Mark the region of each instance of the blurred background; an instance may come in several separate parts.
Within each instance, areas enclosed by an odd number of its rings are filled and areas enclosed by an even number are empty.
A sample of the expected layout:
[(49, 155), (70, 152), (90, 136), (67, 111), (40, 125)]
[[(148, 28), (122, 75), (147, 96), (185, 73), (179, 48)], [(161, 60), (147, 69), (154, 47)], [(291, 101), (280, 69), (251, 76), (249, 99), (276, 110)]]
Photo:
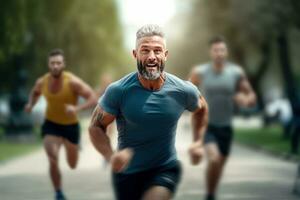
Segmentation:
[[(47, 72), (47, 53), (54, 48), (60, 48), (65, 51), (67, 70), (71, 71), (87, 82), (97, 91), (103, 90), (107, 76), (114, 81), (129, 72), (136, 70), (135, 61), (131, 55), (135, 42), (135, 32), (141, 26), (147, 23), (155, 23), (163, 26), (167, 36), (167, 46), (170, 52), (165, 71), (173, 73), (186, 80), (190, 71), (194, 66), (208, 61), (209, 38), (216, 35), (224, 35), (229, 45), (230, 60), (242, 66), (246, 72), (258, 98), (257, 107), (250, 109), (236, 109), (236, 116), (234, 122), (237, 143), (252, 149), (260, 150), (267, 154), (278, 157), (286, 162), (297, 163), (299, 160), (298, 145), (300, 134), (295, 131), (300, 125), (300, 14), (300, 0), (252, 0), (248, 1), (234, 0), (129, 0), (55, 0), (49, 1), (27, 0), (12, 0), (0, 2), (0, 168), (11, 160), (41, 148), (40, 129), (46, 103), (42, 98), (31, 115), (25, 114), (23, 108), (31, 88), (37, 78)], [(82, 114), (83, 123), (87, 123), (90, 112)], [(297, 177), (296, 170), (293, 170), (292, 180)]]

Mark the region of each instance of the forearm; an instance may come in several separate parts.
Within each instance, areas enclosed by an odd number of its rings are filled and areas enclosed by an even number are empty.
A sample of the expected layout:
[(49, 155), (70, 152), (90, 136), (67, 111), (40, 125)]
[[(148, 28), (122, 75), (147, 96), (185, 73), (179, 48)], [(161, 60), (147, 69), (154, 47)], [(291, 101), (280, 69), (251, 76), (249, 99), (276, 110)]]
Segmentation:
[(103, 155), (106, 160), (109, 161), (113, 153), (113, 152), (109, 137), (106, 135), (106, 131), (103, 128), (95, 126), (90, 126), (89, 128), (90, 138), (92, 142), (92, 143), (98, 152)]
[(198, 164), (200, 162), (203, 155), (204, 136), (206, 131), (207, 125), (207, 115), (206, 106), (200, 109), (192, 114), (192, 118), (191, 119), (192, 123), (193, 137), (193, 141), (189, 149), (190, 159), (191, 157), (191, 163), (194, 165)]
[(29, 97), (28, 104), (31, 106), (29, 107), (34, 107), (34, 106), (37, 102), (40, 96), (40, 93), (33, 91), (32, 91)]
[(207, 125), (207, 120), (205, 120), (205, 116), (203, 116), (203, 113), (193, 113), (192, 116), (192, 120), (191, 118), (192, 123), (193, 139), (194, 142), (198, 142), (202, 143), (203, 141), (204, 135), (206, 131)]
[(81, 111), (95, 106), (97, 103), (96, 97), (94, 95), (90, 97), (85, 101), (85, 102), (76, 106), (76, 111)]
[(208, 106), (204, 98), (202, 97), (200, 97), (200, 99), (199, 103), (200, 107), (196, 112), (192, 113), (192, 117), (191, 121), (192, 123), (193, 137), (193, 141), (195, 142), (199, 141), (201, 143), (203, 142), (204, 136), (205, 133), (207, 128), (208, 122)]
[(242, 106), (250, 107), (255, 105), (256, 103), (256, 95), (248, 80), (245, 75), (243, 77), (242, 75), (240, 82), (239, 81), (238, 91), (238, 95), (236, 96), (241, 96), (241, 98), (238, 98), (238, 102), (240, 102), (239, 104)]

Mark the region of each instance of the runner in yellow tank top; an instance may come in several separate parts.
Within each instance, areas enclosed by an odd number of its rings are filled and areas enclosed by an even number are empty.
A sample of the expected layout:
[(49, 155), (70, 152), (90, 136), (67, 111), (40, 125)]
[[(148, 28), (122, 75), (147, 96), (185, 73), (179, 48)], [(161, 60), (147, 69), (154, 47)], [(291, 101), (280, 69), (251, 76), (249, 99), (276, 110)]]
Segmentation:
[[(25, 111), (30, 112), (38, 100), (41, 95), (43, 95), (47, 102), (45, 121), (42, 127), (42, 135), (44, 139), (44, 146), (49, 162), (49, 168), (51, 180), (56, 193), (54, 198), (57, 200), (64, 200), (65, 198), (62, 191), (61, 176), (58, 161), (59, 150), (61, 146), (65, 147), (67, 155), (67, 161), (71, 169), (75, 169), (78, 161), (78, 145), (80, 137), (80, 130), (76, 112), (92, 107), (96, 104), (96, 97), (90, 86), (89, 86), (79, 78), (72, 73), (64, 71), (65, 66), (63, 50), (55, 49), (49, 53), (48, 60), (49, 73), (46, 74), (37, 80), (31, 92), (28, 104), (25, 107)], [(77, 104), (78, 98), (83, 97), (86, 101), (81, 104)]]
[(49, 83), (51, 80), (51, 74), (49, 73), (44, 76), (43, 79), (42, 93), (46, 99), (47, 100), (46, 119), (59, 124), (68, 125), (73, 124), (78, 122), (77, 116), (75, 115), (69, 115), (66, 111), (66, 106), (69, 105), (76, 105), (77, 103), (78, 95), (72, 90), (71, 86), (72, 76), (74, 77), (74, 75), (69, 72), (62, 72), (62, 83), (61, 88), (58, 92), (54, 93), (50, 91), (49, 90)]

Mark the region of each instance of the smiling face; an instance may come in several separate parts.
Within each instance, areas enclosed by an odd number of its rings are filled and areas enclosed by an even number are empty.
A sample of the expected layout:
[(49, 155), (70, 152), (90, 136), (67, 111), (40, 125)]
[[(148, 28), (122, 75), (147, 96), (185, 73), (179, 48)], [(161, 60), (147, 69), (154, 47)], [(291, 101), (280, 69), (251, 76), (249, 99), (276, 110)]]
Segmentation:
[(166, 48), (165, 40), (162, 37), (158, 36), (148, 36), (140, 38), (137, 42), (137, 46), (135, 50), (133, 50), (133, 54), (137, 61), (137, 66), (139, 74), (144, 78), (148, 80), (155, 80), (159, 78), (161, 74), (164, 70), (165, 63), (167, 59), (168, 51)]

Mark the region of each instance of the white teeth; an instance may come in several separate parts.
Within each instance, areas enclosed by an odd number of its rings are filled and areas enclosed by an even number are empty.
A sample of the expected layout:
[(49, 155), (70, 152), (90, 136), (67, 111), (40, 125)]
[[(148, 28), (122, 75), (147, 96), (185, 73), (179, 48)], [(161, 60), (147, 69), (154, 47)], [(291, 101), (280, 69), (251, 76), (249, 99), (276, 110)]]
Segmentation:
[(152, 67), (156, 66), (156, 64), (147, 64), (147, 66)]

